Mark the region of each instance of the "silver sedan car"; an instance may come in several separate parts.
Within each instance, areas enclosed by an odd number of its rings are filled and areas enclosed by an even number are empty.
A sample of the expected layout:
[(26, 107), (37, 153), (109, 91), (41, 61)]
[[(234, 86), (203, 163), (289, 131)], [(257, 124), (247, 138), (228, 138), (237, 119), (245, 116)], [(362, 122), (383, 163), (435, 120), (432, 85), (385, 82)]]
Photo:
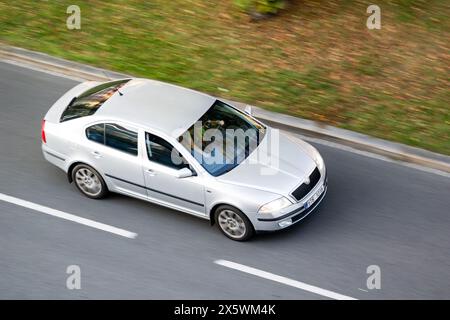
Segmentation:
[(103, 198), (109, 192), (116, 192), (185, 212), (210, 221), (211, 225), (216, 224), (225, 235), (234, 240), (243, 241), (249, 239), (255, 232), (279, 230), (297, 223), (315, 209), (325, 196), (327, 189), (327, 174), (323, 159), (315, 148), (298, 138), (284, 134), (262, 123), (251, 115), (251, 110), (242, 111), (214, 97), (188, 89), (152, 80), (133, 78), (107, 82), (84, 82), (71, 89), (55, 102), (42, 121), (42, 149), (45, 159), (63, 170), (84, 196), (96, 199)]

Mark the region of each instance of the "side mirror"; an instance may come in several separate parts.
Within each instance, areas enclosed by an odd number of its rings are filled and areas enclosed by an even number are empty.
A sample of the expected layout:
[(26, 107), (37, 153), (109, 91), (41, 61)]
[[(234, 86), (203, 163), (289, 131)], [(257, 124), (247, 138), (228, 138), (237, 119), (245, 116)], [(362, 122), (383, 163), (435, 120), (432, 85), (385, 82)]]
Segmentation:
[(184, 178), (193, 176), (193, 172), (188, 168), (184, 167), (186, 168), (183, 168), (177, 171), (177, 178)]
[(244, 108), (244, 112), (248, 114), (248, 115), (252, 115), (252, 107), (250, 105), (246, 105), (245, 110)]

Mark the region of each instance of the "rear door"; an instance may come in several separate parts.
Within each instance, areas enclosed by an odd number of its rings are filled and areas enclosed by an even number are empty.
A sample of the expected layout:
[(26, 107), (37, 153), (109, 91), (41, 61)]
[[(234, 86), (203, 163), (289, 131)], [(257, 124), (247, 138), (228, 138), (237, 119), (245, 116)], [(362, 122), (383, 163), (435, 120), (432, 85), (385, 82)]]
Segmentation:
[(139, 149), (138, 129), (124, 124), (113, 122), (92, 124), (86, 128), (86, 137), (88, 141), (85, 145), (88, 156), (96, 169), (103, 173), (109, 187), (117, 191), (145, 198), (147, 197), (141, 163), (141, 158), (139, 154)]

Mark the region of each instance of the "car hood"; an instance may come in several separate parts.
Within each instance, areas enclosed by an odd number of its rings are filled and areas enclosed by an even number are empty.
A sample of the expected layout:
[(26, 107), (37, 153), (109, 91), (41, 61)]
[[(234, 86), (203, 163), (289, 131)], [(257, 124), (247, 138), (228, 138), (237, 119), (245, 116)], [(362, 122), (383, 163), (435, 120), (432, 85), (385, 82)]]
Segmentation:
[(265, 136), (258, 147), (253, 151), (251, 155), (231, 171), (216, 178), (222, 182), (244, 186), (275, 193), (286, 196), (290, 194), (294, 188), (304, 181), (314, 169), (317, 166), (309, 149), (305, 148), (306, 142), (282, 133), (280, 131), (268, 128)]

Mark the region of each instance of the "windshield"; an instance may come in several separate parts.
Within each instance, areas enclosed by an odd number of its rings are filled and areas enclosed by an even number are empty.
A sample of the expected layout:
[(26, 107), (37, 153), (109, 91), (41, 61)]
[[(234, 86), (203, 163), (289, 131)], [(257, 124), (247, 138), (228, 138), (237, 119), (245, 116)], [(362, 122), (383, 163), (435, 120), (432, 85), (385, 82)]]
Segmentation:
[(264, 137), (266, 129), (263, 125), (246, 114), (230, 106), (223, 102), (217, 100), (200, 119), (178, 138), (179, 141), (210, 174), (214, 176), (218, 176), (230, 171), (237, 166), (249, 156), (257, 147)]

